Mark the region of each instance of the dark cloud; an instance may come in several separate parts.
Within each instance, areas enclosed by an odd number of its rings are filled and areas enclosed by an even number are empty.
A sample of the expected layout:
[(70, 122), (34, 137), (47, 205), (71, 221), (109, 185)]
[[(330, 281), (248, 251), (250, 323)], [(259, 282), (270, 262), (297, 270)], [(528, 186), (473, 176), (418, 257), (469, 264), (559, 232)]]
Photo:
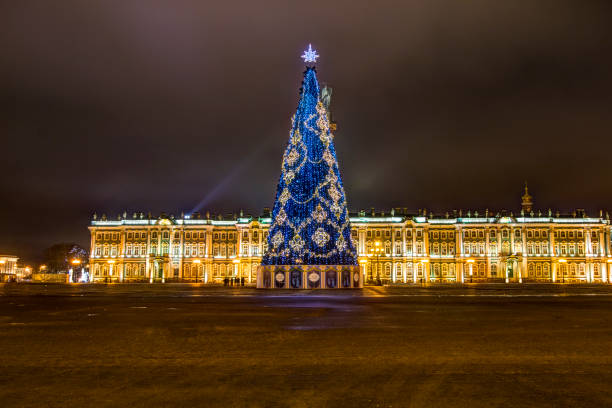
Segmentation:
[(538, 206), (595, 209), (608, 206), (612, 199), (609, 176), (612, 88), (611, 7), (608, 1), (395, 1), (226, 2), (186, 1), (124, 1), (41, 1), (5, 2), (0, 8), (0, 130), (3, 140), (0, 252), (14, 252), (27, 257), (37, 256), (44, 247), (58, 241), (88, 242), (86, 226), (92, 211), (114, 214), (131, 209), (175, 212), (188, 211), (203, 201), (210, 211), (228, 212), (242, 208), (254, 213), (272, 204), (281, 158), (303, 70), (299, 54), (310, 41), (320, 53), (319, 79), (334, 87), (332, 106), (339, 128), (336, 144), (351, 208), (396, 206), (442, 210), (450, 208), (516, 208), (523, 180), (529, 180)]

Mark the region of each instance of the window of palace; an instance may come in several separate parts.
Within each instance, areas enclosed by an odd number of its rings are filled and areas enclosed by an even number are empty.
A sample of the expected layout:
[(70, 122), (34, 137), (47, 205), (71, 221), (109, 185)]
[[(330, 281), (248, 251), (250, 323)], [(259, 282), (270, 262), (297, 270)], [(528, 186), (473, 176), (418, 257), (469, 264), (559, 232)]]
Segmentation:
[(542, 243), (542, 252), (544, 255), (548, 255), (548, 244), (546, 243)]
[(164, 231), (163, 234), (163, 239), (168, 239), (169, 237), (169, 233), (168, 231)]
[(259, 256), (259, 247), (255, 245), (253, 245), (252, 248), (252, 252), (253, 256)]
[(416, 237), (420, 239), (421, 237), (422, 239), (422, 230), (417, 230), (416, 233)]
[(104, 239), (107, 240), (109, 240), (110, 236), (110, 235), (109, 233), (105, 233), (104, 235)]
[(444, 241), (444, 243), (442, 243), (441, 248), (441, 255), (447, 255), (447, 245)]
[(497, 275), (497, 265), (495, 264), (491, 264), (491, 275), (492, 277), (496, 277)]
[(433, 239), (437, 239), (436, 240), (440, 237), (439, 236), (438, 232), (433, 232), (432, 235), (433, 235)]
[(385, 237), (389, 238), (390, 236), (390, 232), (389, 230), (385, 230)]
[[(521, 231), (518, 229), (517, 228), (514, 232), (515, 238), (520, 238), (521, 236)], [(504, 235), (504, 239), (505, 238), (509, 237), (506, 235), (508, 234)]]
[(372, 231), (370, 230), (369, 229), (366, 233), (367, 238), (371, 238), (372, 236)]
[(96, 240), (102, 240), (102, 235), (103, 234), (100, 233), (96, 234)]
[(398, 255), (402, 253), (401, 249), (401, 245), (400, 243), (396, 243), (395, 249), (395, 253)]
[(248, 240), (248, 232), (246, 231), (244, 231), (242, 237), (243, 240)]
[(381, 232), (380, 230), (377, 230), (375, 231), (376, 237), (381, 237)]
[(594, 242), (593, 244), (592, 242), (592, 250), (593, 254), (597, 255), (599, 247), (598, 248), (598, 243)]
[(422, 249), (422, 242), (418, 241), (420, 242), (417, 242), (416, 246), (416, 250), (418, 254), (421, 254), (423, 252)]
[(528, 238), (532, 238), (533, 236), (533, 232), (530, 230), (527, 231), (527, 236)]
[(569, 248), (569, 254), (571, 255), (575, 255), (575, 245), (574, 243), (570, 243)]
[(101, 256), (101, 248), (102, 247), (98, 246), (96, 248), (96, 256), (99, 257)]
[(568, 236), (570, 238), (574, 238), (574, 233), (573, 231), (569, 231)]
[(396, 237), (396, 239), (401, 239), (401, 231), (399, 230), (397, 230), (395, 235)]
[(231, 240), (235, 240), (235, 235), (234, 233), (230, 233), (229, 235), (229, 239)]
[(478, 237), (480, 238), (484, 238), (484, 231), (482, 230), (481, 229), (478, 233)]
[(221, 240), (224, 241), (226, 240), (226, 235), (227, 234), (223, 233), (221, 235)]
[(582, 231), (578, 231), (577, 235), (579, 239), (580, 238), (583, 238), (583, 233)]
[(561, 231), (560, 233), (560, 237), (562, 238), (566, 238), (566, 233), (565, 231)]
[(257, 240), (258, 238), (258, 231), (256, 230), (254, 230), (252, 234), (254, 240)]
[(407, 230), (406, 232), (406, 236), (407, 238), (411, 238), (412, 237), (412, 233), (411, 230)]

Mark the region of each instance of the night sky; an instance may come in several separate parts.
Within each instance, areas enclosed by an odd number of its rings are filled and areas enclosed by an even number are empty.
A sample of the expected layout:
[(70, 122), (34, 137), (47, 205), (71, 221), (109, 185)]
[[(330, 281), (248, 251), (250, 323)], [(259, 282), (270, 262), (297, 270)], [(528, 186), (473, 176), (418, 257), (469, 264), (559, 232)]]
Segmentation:
[(115, 216), (125, 210), (175, 214), (203, 205), (202, 211), (259, 213), (272, 205), (284, 150), (303, 72), (302, 51), (311, 43), (321, 56), (317, 65), (319, 81), (333, 87), (332, 110), (338, 125), (336, 148), (350, 208), (422, 208), (442, 212), (454, 208), (519, 210), (523, 181), (527, 179), (537, 208), (566, 211), (578, 207), (596, 216), (600, 208), (612, 208), (612, 182), (609, 169), (612, 144), (612, 4), (608, 1), (370, 1), (237, 1), (23, 1), (0, 4), (0, 133), (2, 137), (2, 171), (0, 175), (0, 253), (14, 253), (31, 262), (40, 259), (43, 249), (57, 242), (77, 242), (89, 247), (87, 226), (94, 212)]

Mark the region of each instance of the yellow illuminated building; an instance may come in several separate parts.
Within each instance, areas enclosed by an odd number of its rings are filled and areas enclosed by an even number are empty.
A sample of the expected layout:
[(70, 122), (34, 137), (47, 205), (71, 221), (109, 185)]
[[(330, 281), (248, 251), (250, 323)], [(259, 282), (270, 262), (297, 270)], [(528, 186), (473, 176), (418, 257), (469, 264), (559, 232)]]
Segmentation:
[[(456, 211), (439, 216), (422, 211), (410, 215), (405, 209), (394, 209), (387, 213), (361, 211), (351, 216), (352, 235), (359, 253), (359, 263), (366, 283), (457, 283), (502, 282), (609, 283), (611, 276), (610, 220), (608, 216), (588, 217), (581, 209), (567, 215), (533, 212), (531, 197), (526, 191), (520, 214), (470, 211)], [(113, 220), (95, 217), (89, 227), (91, 235), (90, 275), (93, 282), (183, 282), (220, 283), (226, 278), (244, 278), (245, 283), (255, 283), (257, 267), (266, 248), (267, 230), (270, 223), (269, 215), (262, 216), (202, 217), (198, 214), (177, 218), (165, 216), (152, 217), (137, 213), (130, 217), (123, 215)]]

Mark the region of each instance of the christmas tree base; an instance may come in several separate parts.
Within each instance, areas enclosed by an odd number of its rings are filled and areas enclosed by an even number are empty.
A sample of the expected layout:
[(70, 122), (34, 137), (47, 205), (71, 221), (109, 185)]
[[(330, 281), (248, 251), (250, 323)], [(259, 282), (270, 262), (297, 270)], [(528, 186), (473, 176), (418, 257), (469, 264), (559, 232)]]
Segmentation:
[(363, 288), (363, 281), (359, 266), (355, 265), (259, 265), (257, 272), (257, 288), (278, 289), (338, 289)]

